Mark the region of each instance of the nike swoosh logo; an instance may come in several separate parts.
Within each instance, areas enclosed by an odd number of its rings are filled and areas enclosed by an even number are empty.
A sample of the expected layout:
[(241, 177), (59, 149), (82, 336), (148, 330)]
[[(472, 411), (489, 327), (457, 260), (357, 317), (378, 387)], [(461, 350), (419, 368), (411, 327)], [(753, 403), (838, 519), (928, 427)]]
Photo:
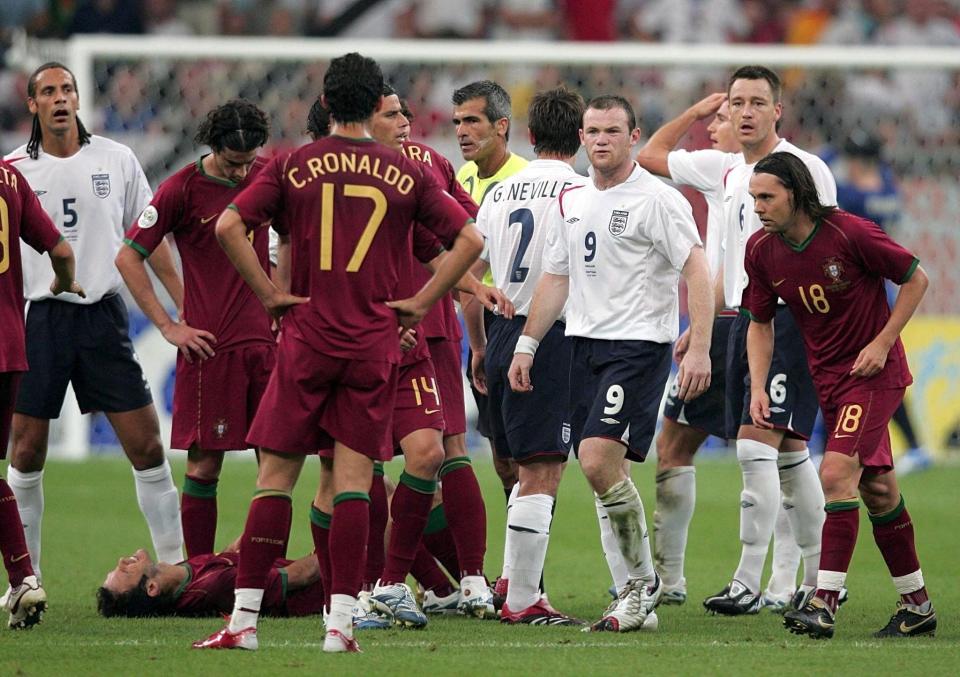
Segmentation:
[(854, 436), (855, 435), (849, 434), (838, 434), (833, 436), (835, 439), (846, 438), (850, 438)]
[(442, 410), (438, 409), (426, 409), (425, 408), (424, 413), (428, 415), (440, 412)]
[(783, 283), (784, 281), (785, 283), (786, 278), (784, 278), (780, 280), (772, 283), (773, 288), (774, 287), (777, 287)]
[(220, 214), (215, 214), (213, 215), (205, 218), (203, 217), (202, 216), (200, 220), (201, 224), (205, 224), (217, 217)]
[(905, 621), (900, 623), (899, 629), (903, 633), (909, 633), (927, 623), (931, 619), (928, 616), (918, 623), (912, 626), (908, 626)]
[(11, 562), (17, 562), (22, 560), (27, 557), (28, 557), (29, 553), (29, 552), (20, 555), (11, 557)]

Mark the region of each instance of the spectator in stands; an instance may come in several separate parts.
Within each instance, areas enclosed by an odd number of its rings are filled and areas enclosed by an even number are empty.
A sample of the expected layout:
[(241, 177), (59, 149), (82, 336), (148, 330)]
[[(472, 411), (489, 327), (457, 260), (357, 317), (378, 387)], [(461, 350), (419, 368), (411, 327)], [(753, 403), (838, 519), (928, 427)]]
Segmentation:
[(667, 43), (694, 43), (713, 44), (729, 42), (742, 38), (746, 34), (750, 24), (743, 10), (742, 3), (737, 0), (650, 0), (636, 10), (631, 18), (635, 28), (642, 39)]
[(49, 15), (47, 10), (48, 0), (3, 0), (3, 10), (0, 14), (0, 43), (4, 42), (13, 31), (22, 28), (32, 35), (44, 32), (49, 23)]
[(144, 25), (146, 33), (170, 36), (182, 36), (189, 35), (194, 32), (190, 25), (179, 17), (177, 13), (177, 0), (144, 0)]
[(357, 0), (306, 0), (305, 31), (307, 35), (316, 36), (356, 37), (367, 39), (385, 39), (398, 36), (398, 16), (409, 7), (407, 0), (382, 0), (354, 13)]
[(144, 32), (143, 23), (141, 15), (142, 5), (141, 0), (80, 0), (67, 29), (67, 35), (93, 33), (140, 34)]
[(413, 0), (404, 21), (408, 23), (414, 37), (432, 39), (479, 39), (486, 35), (488, 16), (486, 10), (486, 3), (481, 0), (462, 0), (458, 3), (447, 0)]
[(617, 5), (617, 0), (593, 0), (587, 3), (580, 0), (558, 0), (563, 17), (564, 28), (563, 36), (566, 40), (579, 41), (610, 42), (616, 40), (618, 36), (616, 15)]
[(556, 0), (499, 0), (493, 11), (490, 37), (496, 40), (555, 40), (560, 26)]

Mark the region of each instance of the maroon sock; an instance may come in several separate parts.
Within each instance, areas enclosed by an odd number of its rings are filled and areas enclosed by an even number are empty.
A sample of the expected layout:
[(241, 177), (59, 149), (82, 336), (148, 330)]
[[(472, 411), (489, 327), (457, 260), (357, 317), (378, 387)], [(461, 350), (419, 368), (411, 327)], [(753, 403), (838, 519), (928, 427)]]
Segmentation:
[(363, 581), (363, 589), (372, 590), (376, 583), (380, 579), (384, 569), (385, 557), (385, 534), (389, 511), (383, 475), (377, 474), (376, 466), (370, 491), (370, 524), (366, 550), (366, 563)]
[[(833, 501), (826, 504), (826, 518), (822, 531), (820, 570), (834, 572), (847, 572), (856, 543), (859, 525), (858, 501), (852, 500), (848, 501)], [(818, 588), (815, 592), (815, 596), (821, 599), (835, 612), (838, 604), (839, 591)]]
[(468, 457), (457, 457), (445, 461), (440, 472), (442, 482), (446, 516), (455, 542), (460, 569), (459, 577), (474, 575), (483, 575), (483, 563), (486, 547), (486, 518), (485, 507), (478, 481)]
[(311, 523), (311, 530), (320, 572), (321, 583), (324, 596), (324, 607), (330, 610), (330, 590), (332, 581), (331, 572), (331, 564), (329, 546), (331, 515), (322, 511), (314, 505), (311, 505), (310, 517)]
[(455, 542), (447, 522), (444, 507), (440, 504), (431, 510), (424, 533), (422, 542), (433, 556), (447, 571), (453, 577), (459, 576), (460, 568)]
[(24, 578), (34, 574), (15, 497), (11, 489), (5, 479), (0, 478), (0, 552), (2, 552), (4, 565), (8, 574), (10, 587), (15, 588), (21, 584)]
[(393, 522), (388, 551), (381, 580), (384, 585), (404, 582), (415, 559), (428, 518), (436, 489), (436, 480), (419, 478), (404, 471), (401, 475), (398, 485), (391, 502), (390, 510)]
[[(918, 572), (920, 568), (915, 545), (914, 530), (911, 519), (901, 495), (900, 502), (894, 510), (882, 515), (870, 515), (875, 541), (886, 563), (892, 577), (897, 578)], [(917, 589), (900, 595), (903, 603), (919, 605), (924, 603), (929, 599), (924, 585)]]
[(214, 549), (218, 515), (217, 504), (217, 479), (209, 480), (186, 475), (183, 485), (181, 503), (181, 520), (185, 547), (188, 558), (197, 555), (213, 553)]
[(360, 592), (365, 565), (365, 559), (369, 528), (369, 510), (370, 500), (368, 494), (363, 492), (344, 492), (335, 497), (330, 532), (331, 583), (330, 594), (342, 594), (354, 597)]
[(445, 597), (453, 593), (455, 589), (451, 584), (446, 574), (442, 571), (434, 558), (427, 549), (423, 543), (421, 543), (411, 568), (410, 572), (420, 585), (426, 590), (430, 590), (440, 597)]
[(285, 551), (290, 529), (292, 514), (291, 498), (289, 494), (277, 491), (266, 490), (257, 492), (251, 504), (240, 546), (241, 553), (235, 586), (237, 588), (264, 589), (268, 572), (276, 559), (282, 557)]

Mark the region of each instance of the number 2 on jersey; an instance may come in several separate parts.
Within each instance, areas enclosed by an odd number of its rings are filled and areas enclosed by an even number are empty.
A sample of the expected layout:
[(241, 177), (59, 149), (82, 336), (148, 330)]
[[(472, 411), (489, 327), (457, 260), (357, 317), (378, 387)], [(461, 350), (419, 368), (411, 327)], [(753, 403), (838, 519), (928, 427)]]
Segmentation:
[(510, 270), (509, 283), (521, 283), (525, 281), (529, 271), (529, 267), (520, 267), (533, 235), (534, 225), (534, 217), (532, 211), (526, 208), (521, 208), (512, 212), (508, 217), (509, 221), (508, 226), (519, 224), (521, 228), (520, 241)]
[[(344, 184), (343, 195), (347, 198), (361, 198), (373, 200), (374, 208), (346, 267), (346, 272), (358, 272), (387, 213), (387, 200), (382, 191), (374, 186), (351, 184)], [(323, 183), (321, 189), (320, 258), (320, 270), (333, 270), (333, 248), (335, 184)]]

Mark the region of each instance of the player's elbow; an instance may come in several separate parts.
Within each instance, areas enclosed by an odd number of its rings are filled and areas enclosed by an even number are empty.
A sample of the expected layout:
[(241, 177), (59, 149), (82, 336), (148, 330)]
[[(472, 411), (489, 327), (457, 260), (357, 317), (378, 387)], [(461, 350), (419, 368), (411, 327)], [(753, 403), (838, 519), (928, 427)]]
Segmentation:
[(215, 234), (219, 243), (223, 245), (237, 238), (238, 234), (242, 238), (245, 234), (245, 227), (239, 215), (233, 209), (226, 209), (220, 216), (217, 221), (215, 228)]
[(64, 262), (72, 260), (74, 257), (73, 251), (69, 243), (65, 240), (61, 240), (49, 251), (49, 255), (52, 260), (58, 262)]
[(922, 266), (918, 265), (910, 279), (907, 283), (915, 286), (921, 296), (925, 294), (929, 286), (929, 278)]
[(454, 244), (455, 247), (459, 247), (469, 258), (472, 261), (476, 260), (482, 252), (483, 246), (483, 239), (477, 228), (472, 224), (468, 224), (460, 231)]
[(637, 163), (644, 169), (652, 173), (669, 178), (670, 174), (667, 159), (667, 151), (649, 142), (638, 152), (636, 159)]

